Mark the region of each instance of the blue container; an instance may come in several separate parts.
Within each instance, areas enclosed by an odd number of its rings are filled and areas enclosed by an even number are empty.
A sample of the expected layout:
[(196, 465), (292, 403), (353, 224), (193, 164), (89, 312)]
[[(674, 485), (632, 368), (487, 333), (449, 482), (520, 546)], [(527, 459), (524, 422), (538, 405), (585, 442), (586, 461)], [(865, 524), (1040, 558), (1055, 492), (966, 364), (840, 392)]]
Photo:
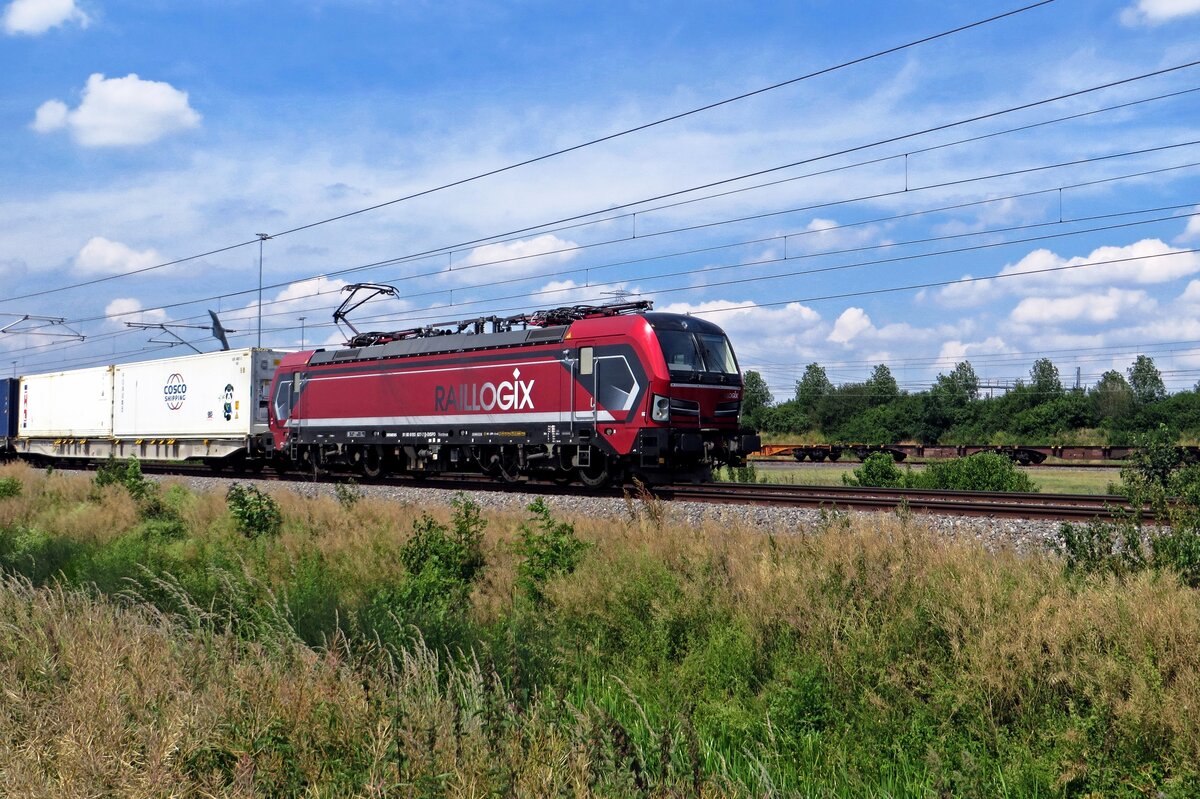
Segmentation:
[(19, 406), (18, 399), (19, 379), (11, 378), (2, 378), (0, 382), (0, 438), (16, 436), (19, 416), (18, 410)]

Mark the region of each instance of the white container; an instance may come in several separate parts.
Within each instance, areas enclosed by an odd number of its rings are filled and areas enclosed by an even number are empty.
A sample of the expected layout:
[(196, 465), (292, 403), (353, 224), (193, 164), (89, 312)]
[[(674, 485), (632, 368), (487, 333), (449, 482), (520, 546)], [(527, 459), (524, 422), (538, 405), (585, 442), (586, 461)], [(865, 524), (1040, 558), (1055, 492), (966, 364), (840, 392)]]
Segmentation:
[(86, 439), (111, 436), (112, 430), (113, 392), (113, 367), (107, 366), (21, 377), (18, 405), (18, 436), (29, 438), (67, 438)]
[(240, 349), (114, 366), (113, 436), (117, 438), (184, 438), (225, 439), (266, 432), (268, 399), (271, 381), (284, 353), (272, 350)]

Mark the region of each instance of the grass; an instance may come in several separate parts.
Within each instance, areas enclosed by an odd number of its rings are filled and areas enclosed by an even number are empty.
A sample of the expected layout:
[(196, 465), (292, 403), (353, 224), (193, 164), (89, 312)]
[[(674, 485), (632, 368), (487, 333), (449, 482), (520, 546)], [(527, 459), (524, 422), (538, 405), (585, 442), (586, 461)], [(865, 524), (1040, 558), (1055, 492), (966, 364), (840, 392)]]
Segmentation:
[[(1102, 469), (1075, 469), (1068, 467), (1027, 467), (1023, 469), (1043, 493), (1080, 494), (1105, 494), (1109, 484), (1120, 480), (1116, 470)], [(759, 480), (773, 484), (788, 484), (842, 486), (842, 475), (849, 473), (861, 465), (856, 460), (843, 463), (814, 465), (796, 465), (792, 468), (758, 467), (755, 472)], [(923, 469), (923, 465), (918, 464), (911, 467), (917, 470)]]
[(992, 553), (935, 537), (911, 518), (883, 515), (851, 523), (835, 513), (811, 529), (763, 531), (737, 520), (687, 525), (654, 499), (631, 499), (621, 520), (425, 509), (360, 497), (352, 503), (273, 490), (281, 521), (278, 531), (249, 535), (240, 529), (222, 494), (195, 494), (177, 485), (137, 500), (115, 484), (98, 489), (85, 477), (8, 466), (0, 474), (20, 480), (21, 490), (0, 504), (0, 776), (6, 796), (768, 796), (858, 797), (1193, 796), (1200, 790), (1200, 595), (1166, 575), (1071, 577), (1056, 557)]

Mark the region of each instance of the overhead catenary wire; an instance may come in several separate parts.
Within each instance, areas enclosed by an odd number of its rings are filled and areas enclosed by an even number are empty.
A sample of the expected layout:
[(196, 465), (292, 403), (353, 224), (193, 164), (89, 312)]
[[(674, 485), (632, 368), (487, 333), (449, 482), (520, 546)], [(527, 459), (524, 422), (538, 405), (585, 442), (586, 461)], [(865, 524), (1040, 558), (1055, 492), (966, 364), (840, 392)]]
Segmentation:
[[(916, 215), (956, 209), (977, 205), (1003, 201), (1017, 197), (1031, 196), (1056, 191), (1063, 188), (1069, 189), (1084, 186), (1089, 186), (1144, 176), (1165, 171), (1192, 167), (1198, 164), (1190, 163), (1153, 170), (1149, 170), (1067, 185), (1059, 187), (988, 198), (981, 200), (938, 207), (885, 217), (880, 217), (834, 226), (817, 231), (808, 231), (785, 233), (770, 237), (755, 239), (676, 253), (668, 253), (639, 259), (561, 270), (555, 272), (521, 277), (503, 281), (493, 281), (488, 285), (494, 285), (531, 280), (543, 280), (549, 277), (566, 275), (590, 271), (598, 271), (612, 267), (662, 259), (701, 252), (705, 252), (750, 244), (758, 244), (801, 235), (806, 235), (886, 221), (890, 219), (906, 218)], [(1162, 209), (1139, 209), (1115, 214), (1101, 215), (1094, 217), (1084, 217), (1063, 219), (1056, 223), (1035, 223), (1024, 226), (1016, 226), (1016, 229), (1043, 226), (1049, 224), (1069, 224), (1090, 219), (1149, 212)], [(888, 245), (871, 245), (866, 247), (808, 253), (798, 256), (789, 256), (789, 259), (817, 257), (873, 249), (883, 246), (902, 246), (910, 242), (892, 242)], [(67, 345), (55, 345), (52, 341), (47, 343), (11, 350), (13, 353), (26, 352), (53, 347), (58, 350), (86, 346), (86, 343)], [(117, 336), (130, 334), (137, 331), (124, 330), (91, 337), (92, 342)], [(950, 237), (934, 237), (938, 238), (951, 238), (997, 231), (977, 231), (966, 234), (956, 234)], [(426, 296), (444, 293), (450, 289), (440, 289), (413, 296)], [(276, 300), (263, 304), (268, 305), (291, 302), (299, 298), (290, 298), (286, 300)], [(323, 294), (336, 292), (341, 289), (333, 289), (325, 292), (319, 291), (309, 296), (319, 296)], [(298, 312), (292, 311), (263, 314), (267, 316), (275, 316)], [(534, 296), (551, 292), (531, 292), (527, 294), (510, 296)], [(96, 317), (96, 318), (80, 320), (82, 322), (99, 320), (113, 317)], [(455, 303), (456, 308), (477, 301)], [(152, 309), (142, 309), (128, 314), (140, 314)], [(274, 328), (275, 333), (289, 328)], [(501, 299), (492, 297), (478, 302)], [(612, 285), (612, 282), (598, 284), (601, 286)], [(240, 318), (235, 310), (233, 318)], [(1188, 204), (1173, 207), (1184, 207)], [(192, 304), (189, 302), (178, 305)], [(739, 264), (745, 266), (754, 264)], [(316, 327), (322, 326), (317, 322)], [(1081, 232), (1095, 232), (1089, 230)]]
[[(1049, 170), (1092, 163), (1199, 145), (1200, 140), (1190, 140), (1160, 146), (1100, 155), (1087, 158), (993, 173), (920, 186), (903, 191), (881, 192), (802, 206), (781, 212), (771, 212), (750, 217), (739, 217), (723, 222), (713, 222), (700, 226), (687, 226), (660, 232), (652, 235), (663, 235), (736, 222), (750, 221), (768, 216), (829, 208), (840, 205), (911, 194), (919, 192)], [(1127, 175), (1087, 181), (966, 203), (952, 205), (930, 211), (953, 210), (979, 204), (1098, 185), (1103, 183), (1194, 167), (1199, 161), (1159, 169), (1142, 171)], [(164, 304), (122, 313), (80, 318), (71, 322), (78, 324), (111, 319), (153, 311), (167, 310), (205, 302), (219, 301), (255, 293), (255, 288)], [(392, 259), (285, 282), (265, 285), (264, 289), (280, 288), (308, 280), (321, 280), (391, 264)], [(586, 250), (605, 244), (618, 243), (627, 239), (619, 239), (609, 242), (580, 245), (538, 253), (536, 257)], [(521, 258), (502, 258), (461, 266), (454, 271), (459, 273), (498, 264), (508, 263)], [(392, 282), (401, 282), (445, 274), (446, 269), (437, 270), (385, 279)], [(709, 248), (702, 248), (685, 253), (690, 254), (723, 248), (757, 243), (779, 237), (768, 237)], [(340, 288), (279, 300), (268, 301), (264, 306), (338, 292)], [(830, 230), (870, 223), (865, 221), (836, 226), (821, 230), (792, 232), (788, 236), (812, 235)], [(876, 221), (906, 218), (923, 211), (880, 218)], [(577, 273), (577, 268), (543, 275), (543, 277)], [(618, 265), (646, 260), (635, 259)], [(652, 260), (671, 256), (652, 256)], [(602, 265), (588, 268), (598, 269), (607, 268)]]
[[(1200, 248), (1191, 248), (1164, 253), (1144, 255), (1124, 258), (1091, 261), (1012, 273), (974, 277), (970, 276), (953, 280), (931, 282), (819, 296), (799, 298), (762, 303), (755, 303), (696, 311), (691, 311), (692, 315), (701, 316), (720, 314), (734, 311), (801, 303), (822, 301), (895, 292), (917, 290), (934, 287), (988, 281), (1081, 269), (1097, 266), (1176, 256), (1200, 252)], [(229, 338), (242, 338), (251, 334), (244, 333), (231, 336)], [(589, 301), (599, 301), (603, 298), (593, 298)]]
[[(656, 295), (781, 279), (951, 255), (1098, 232), (1120, 229), (1166, 221), (1187, 219), (1200, 216), (1198, 212), (1168, 215), (1146, 220), (1140, 220), (998, 242), (991, 242), (924, 253), (919, 253), (768, 275), (651, 290), (642, 293)], [(698, 268), (644, 278), (645, 280), (779, 263), (833, 254), (842, 254), (905, 245), (901, 242), (896, 244), (871, 245), (831, 253), (825, 252), (786, 257), (778, 257)], [(493, 302), (545, 294), (563, 293), (565, 289), (553, 289), (540, 292), (494, 297), (436, 306), (441, 312), (434, 316), (414, 316), (409, 312), (402, 313), (403, 324), (442, 318), (454, 308), (486, 302)], [(911, 243), (927, 243), (977, 235), (991, 234), (997, 231), (982, 231), (923, 239)], [(597, 283), (573, 289), (598, 289), (626, 283), (622, 280)], [(383, 316), (365, 317), (360, 320), (366, 322), (395, 318), (398, 314), (388, 314)], [(1168, 208), (1191, 208), (1196, 206), (1198, 201), (1194, 200)], [(491, 312), (522, 310), (524, 306), (509, 306)], [(1143, 210), (1095, 217), (1100, 218), (1148, 212)], [(1016, 226), (1011, 229), (1024, 229), (1062, 222)], [(310, 328), (333, 327), (333, 323), (315, 323)], [(589, 301), (604, 301), (601, 296)], [(431, 307), (420, 310), (435, 310)]]
[[(180, 307), (208, 300), (220, 300), (248, 293), (250, 290), (247, 291), (215, 296), (193, 301), (187, 301), (179, 303), (175, 303), (165, 306), (161, 306), (159, 308)], [(1109, 181), (1115, 178), (1106, 178), (1095, 181), (1089, 181), (1081, 183), (1073, 184), (1070, 186), (1064, 186), (1058, 187), (1058, 192), (1068, 188), (1072, 188), (1081, 186), (1092, 185)], [(1003, 172), (995, 175), (978, 177), (973, 180), (985, 179), (993, 177), (1001, 177), (1005, 176)], [(1141, 173), (1135, 173), (1135, 176), (1140, 175), (1150, 174), (1163, 171), (1164, 170), (1148, 170)], [(943, 145), (939, 145), (929, 148), (925, 148), (926, 151), (944, 146), (949, 146), (954, 144), (957, 142), (950, 142)], [(830, 230), (853, 225), (862, 224), (864, 223), (850, 223), (849, 225), (839, 226), (832, 227), (825, 230)], [(267, 305), (280, 303), (289, 301), (296, 298), (289, 298), (289, 300), (278, 300), (272, 301)], [(854, 198), (834, 202), (838, 204), (849, 202), (858, 201)], [(148, 310), (157, 310), (154, 308), (147, 309), (143, 309), (139, 311), (131, 312), (125, 315), (136, 313), (142, 313)], [(290, 285), (290, 282), (286, 284), (276, 284), (270, 287), (276, 288), (283, 285)], [(955, 182), (960, 184), (974, 179), (965, 179)], [(320, 294), (329, 292), (318, 292), (315, 294), (309, 296), (317, 296)], [(1110, 155), (1108, 156), (1101, 156), (1100, 159), (1108, 158), (1114, 156)], [(1165, 169), (1169, 169), (1184, 168), (1182, 167), (1169, 167)], [(315, 276), (315, 279), (320, 280), (322, 276)], [(85, 321), (95, 321), (97, 318), (93, 318)], [(1046, 189), (1046, 192), (1053, 191), (1056, 189)], [(655, 256), (656, 259), (667, 256)], [(481, 263), (477, 266), (483, 266), (487, 263)], [(508, 259), (502, 259), (496, 262), (501, 262)], [(106, 315), (106, 317), (99, 317), (102, 318), (113, 318)], [(791, 235), (803, 235), (795, 233)], [(906, 215), (896, 215), (899, 216), (908, 216)], [(820, 231), (811, 231), (814, 232), (822, 232)], [(979, 202), (987, 202), (986, 200)], [(663, 231), (667, 233), (671, 231)], [(595, 267), (598, 269), (603, 267)], [(114, 317), (119, 315), (111, 315)], [(1089, 159), (1084, 159), (1085, 162)], [(539, 254), (544, 256), (544, 253)]]
[[(298, 278), (282, 283), (272, 283), (262, 288), (267, 289), (280, 288), (292, 283), (324, 277), (347, 275), (353, 272), (375, 269), (382, 265), (400, 263), (406, 260), (415, 260), (437, 256), (453, 251), (458, 248), (482, 244), (519, 233), (540, 232), (546, 228), (564, 222), (577, 220), (605, 212), (628, 208), (690, 193), (751, 178), (757, 176), (824, 160), (840, 155), (844, 155), (907, 139), (914, 138), (933, 132), (941, 131), (967, 124), (971, 122), (994, 118), (1006, 114), (1072, 98), (1120, 85), (1124, 85), (1146, 79), (1194, 67), (1200, 65), (1200, 60), (1186, 62), (1154, 71), (1143, 73), (1133, 77), (1124, 78), (1055, 96), (1006, 108), (935, 126), (866, 144), (859, 145), (826, 154), (810, 157), (803, 160), (728, 178), (663, 194), (650, 198), (644, 198), (635, 202), (614, 206), (609, 206), (603, 211), (590, 211), (584, 214), (561, 218), (556, 221), (539, 224), (535, 226), (514, 230), (501, 234), (496, 234), (456, 244), (394, 258), (341, 270), (336, 270), (317, 275)], [(158, 310), (217, 299), (226, 299), (253, 293), (253, 288), (186, 302), (157, 306), (149, 310)], [(197, 257), (189, 257), (174, 260), (168, 264), (152, 265), (142, 269), (124, 272), (120, 275), (109, 276), (85, 283), (90, 285), (102, 280), (117, 280), (121, 277), (142, 274), (146, 271), (157, 269), (164, 265), (172, 265), (182, 263)], [(68, 286), (42, 290), (38, 292), (12, 296), (11, 300), (33, 298), (70, 289), (77, 286)], [(1088, 160), (1079, 160), (1069, 165), (1088, 162)], [(256, 238), (243, 244), (251, 244), (260, 240)], [(226, 250), (244, 245), (231, 245)], [(941, 146), (949, 146), (956, 143), (949, 143)], [(925, 148), (926, 151), (938, 148)], [(865, 197), (858, 200), (869, 199), (871, 197)], [(924, 188), (938, 187), (932, 186)]]
[[(759, 303), (751, 303), (704, 310), (689, 310), (690, 315), (703, 316), (736, 311), (810, 302), (816, 302), (955, 285), (1051, 273), (1090, 267), (1156, 259), (1200, 252), (1200, 248), (1188, 248), (1169, 252), (1095, 261), (1010, 273), (936, 281), (900, 286), (855, 291)], [(703, 286), (728, 285), (778, 279), (796, 274), (784, 274), (734, 280)], [(652, 296), (696, 289), (694, 285), (662, 289), (645, 293)], [(422, 317), (405, 317), (405, 323), (438, 320), (446, 315), (440, 314)], [(584, 303), (602, 303), (606, 298), (602, 295), (596, 295), (576, 301)], [(524, 310), (524, 305), (492, 310), (502, 312)], [(928, 255), (907, 256), (896, 260), (906, 260), (929, 256)], [(848, 265), (841, 268), (850, 268), (877, 263)], [(949, 254), (955, 251), (940, 251), (934, 255)], [(309, 327), (332, 327), (331, 323)], [(973, 249), (980, 249), (991, 245), (976, 245)], [(1198, 216), (1199, 212), (1186, 216)]]
[[(184, 302), (184, 304), (176, 304), (172, 306), (167, 306), (169, 307), (173, 307), (185, 305), (192, 304), (192, 302)], [(223, 296), (234, 296), (237, 294), (233, 294), (231, 295), (220, 295)], [(1045, 190), (1048, 191), (1052, 191), (1050, 190)], [(658, 258), (660, 257), (656, 257), (654, 258)], [(242, 293), (240, 294), (244, 294), (246, 293)]]
[[(594, 138), (566, 147), (385, 201), (269, 234), (268, 238), (279, 238), (481, 180), (709, 111), (724, 106), (903, 51), (1052, 4), (1057, 0), (1040, 0), (1026, 5), (841, 62), (782, 81), (632, 127)], [(213, 249), (205, 253), (188, 256), (126, 272), (119, 276), (109, 276), (85, 282), (7, 298), (11, 300), (29, 298), (147, 272), (253, 244), (262, 240), (257, 236), (253, 239)]]

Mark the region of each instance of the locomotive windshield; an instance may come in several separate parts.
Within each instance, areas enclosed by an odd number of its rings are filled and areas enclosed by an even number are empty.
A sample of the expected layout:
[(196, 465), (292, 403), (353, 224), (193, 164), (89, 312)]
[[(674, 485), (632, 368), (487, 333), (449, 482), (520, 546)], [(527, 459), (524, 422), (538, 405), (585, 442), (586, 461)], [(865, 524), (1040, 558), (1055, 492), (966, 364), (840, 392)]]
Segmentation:
[(725, 335), (714, 333), (696, 333), (674, 330), (657, 330), (657, 336), (670, 372), (703, 373), (726, 375), (737, 375), (738, 369), (732, 350)]

